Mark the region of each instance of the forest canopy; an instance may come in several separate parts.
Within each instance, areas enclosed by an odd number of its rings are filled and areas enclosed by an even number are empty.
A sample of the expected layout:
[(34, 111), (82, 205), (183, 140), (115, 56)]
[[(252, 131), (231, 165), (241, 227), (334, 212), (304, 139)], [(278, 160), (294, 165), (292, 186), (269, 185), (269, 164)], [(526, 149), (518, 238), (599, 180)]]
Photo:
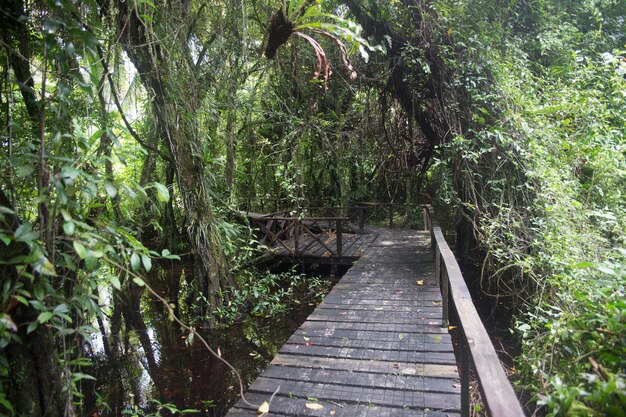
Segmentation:
[[(126, 409), (142, 415), (146, 399), (178, 409), (207, 407), (187, 393), (178, 396), (164, 388), (164, 363), (178, 360), (176, 350), (157, 350), (175, 339), (195, 343), (187, 330), (168, 320), (173, 316), (215, 338), (225, 337), (240, 316), (282, 314), (290, 296), (300, 291), (314, 298), (324, 285), (289, 275), (275, 275), (255, 266), (264, 249), (239, 211), (270, 212), (309, 206), (348, 206), (360, 201), (433, 205), (439, 221), (453, 240), (463, 269), (477, 271), (470, 284), (496, 305), (505, 304), (510, 311), (514, 361), (510, 376), (529, 415), (625, 415), (626, 403), (626, 54), (626, 1), (368, 0), (216, 0), (5, 0), (0, 7), (0, 402), (1, 414), (23, 416), (119, 415)], [(239, 336), (260, 348), (261, 335), (248, 328)], [(136, 393), (143, 377), (150, 387), (149, 399)], [(235, 378), (225, 370), (214, 378)]]

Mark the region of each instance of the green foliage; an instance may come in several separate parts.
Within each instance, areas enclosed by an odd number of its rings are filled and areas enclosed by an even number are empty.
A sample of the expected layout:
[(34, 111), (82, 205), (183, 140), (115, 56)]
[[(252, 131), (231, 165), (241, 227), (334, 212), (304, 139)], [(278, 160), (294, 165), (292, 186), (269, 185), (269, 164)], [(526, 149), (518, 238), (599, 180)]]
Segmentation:
[(245, 274), (240, 277), (238, 288), (232, 289), (228, 295), (229, 301), (225, 306), (218, 309), (217, 314), (226, 324), (230, 324), (245, 314), (273, 318), (285, 313), (294, 306), (304, 302), (318, 303), (328, 291), (330, 287), (329, 281), (292, 272), (287, 272), (278, 274), (258, 272), (254, 274)]
[(122, 415), (133, 417), (151, 417), (174, 416), (200, 413), (200, 410), (194, 409), (180, 409), (175, 405), (171, 403), (166, 403), (156, 400), (150, 400), (148, 406), (145, 410), (135, 405), (135, 406), (122, 412)]
[(626, 327), (626, 270), (620, 262), (601, 265), (596, 271), (592, 271), (584, 264), (571, 277), (564, 278), (556, 297), (539, 305), (533, 313), (529, 313), (525, 323), (518, 324), (518, 329), (523, 335), (524, 354), (518, 359), (518, 370), (527, 376), (522, 380), (532, 380), (540, 376), (546, 393), (541, 396), (539, 404), (544, 405), (552, 416), (598, 415), (622, 416), (626, 407), (626, 383), (623, 372), (626, 367), (626, 345), (623, 339), (623, 332)]
[[(482, 253), (473, 252), (481, 262), (483, 290), (491, 295), (512, 297), (520, 312), (517, 333), (522, 338), (522, 352), (517, 361), (518, 386), (530, 393), (548, 415), (622, 415), (624, 407), (624, 306), (623, 249), (626, 245), (625, 203), (626, 179), (626, 121), (625, 36), (615, 23), (624, 19), (625, 2), (576, 2), (544, 1), (530, 5), (513, 1), (503, 7), (491, 1), (446, 1), (433, 4), (433, 18), (440, 29), (443, 46), (440, 55), (451, 70), (452, 84), (460, 88), (446, 92), (468, 119), (467, 128), (439, 147), (439, 154), (429, 176), (441, 207), (456, 206), (471, 225)], [(606, 265), (595, 271), (590, 265)]]

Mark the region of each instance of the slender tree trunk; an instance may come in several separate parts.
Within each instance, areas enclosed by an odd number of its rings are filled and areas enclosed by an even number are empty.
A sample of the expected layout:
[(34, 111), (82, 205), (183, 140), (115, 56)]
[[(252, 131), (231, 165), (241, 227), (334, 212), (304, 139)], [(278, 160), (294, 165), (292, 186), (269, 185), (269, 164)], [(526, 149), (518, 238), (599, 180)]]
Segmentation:
[[(215, 236), (213, 211), (205, 170), (205, 147), (199, 137), (197, 125), (198, 111), (206, 88), (198, 77), (186, 39), (180, 35), (176, 37), (158, 36), (159, 31), (165, 32), (168, 25), (184, 27), (188, 24), (187, 10), (183, 2), (171, 2), (162, 7), (166, 12), (155, 17), (149, 28), (138, 15), (136, 9), (130, 9), (128, 3), (119, 0), (118, 28), (121, 36), (122, 45), (139, 73), (144, 87), (153, 96), (152, 105), (157, 135), (170, 152), (175, 170), (181, 197), (187, 220), (186, 229), (188, 242), (194, 258), (194, 287), (197, 294), (198, 312), (209, 319), (210, 325), (214, 324), (214, 310), (222, 305), (222, 295), (235, 284), (228, 272), (225, 256)], [(175, 33), (186, 33), (189, 31), (177, 29)]]

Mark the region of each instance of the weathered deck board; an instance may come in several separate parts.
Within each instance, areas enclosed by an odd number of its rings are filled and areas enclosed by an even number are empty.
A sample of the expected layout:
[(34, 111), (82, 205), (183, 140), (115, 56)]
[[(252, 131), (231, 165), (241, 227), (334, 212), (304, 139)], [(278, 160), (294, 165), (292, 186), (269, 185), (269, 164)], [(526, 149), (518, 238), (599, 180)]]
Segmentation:
[[(428, 234), (422, 232), (388, 231), (369, 241), (352, 241), (349, 247), (360, 246), (363, 255), (335, 286), (305, 322), (288, 340), (263, 374), (249, 387), (246, 397), (253, 405), (268, 401), (276, 389), (280, 388), (270, 405), (270, 415), (284, 416), (387, 417), (459, 416), (460, 412), (460, 387), (450, 335), (442, 326), (441, 296), (434, 280), (434, 269)], [(228, 412), (228, 417), (256, 416), (256, 409), (240, 401)]]

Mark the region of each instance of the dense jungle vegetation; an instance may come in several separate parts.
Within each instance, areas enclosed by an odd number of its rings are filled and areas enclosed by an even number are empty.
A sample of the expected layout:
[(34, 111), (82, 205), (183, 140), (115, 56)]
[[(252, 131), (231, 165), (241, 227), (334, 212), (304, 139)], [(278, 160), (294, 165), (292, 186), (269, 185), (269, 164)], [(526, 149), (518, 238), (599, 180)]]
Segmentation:
[[(231, 335), (234, 321), (243, 315), (280, 316), (293, 302), (293, 296), (315, 299), (323, 284), (286, 273), (279, 276), (254, 267), (260, 250), (252, 232), (236, 215), (236, 210), (270, 211), (308, 205), (345, 205), (360, 201), (431, 203), (450, 235), (456, 234), (456, 250), (463, 264), (478, 267), (481, 291), (515, 310), (510, 326), (517, 356), (510, 375), (530, 416), (626, 416), (626, 0), (317, 0), (4, 0), (0, 7), (0, 163), (0, 414), (22, 416), (144, 415), (148, 398), (173, 410), (206, 407), (215, 397), (192, 403), (190, 394), (164, 390), (164, 378), (190, 378), (189, 374), (165, 375), (164, 364), (182, 360), (168, 342), (181, 341), (202, 351), (198, 332), (210, 340)], [(236, 335), (261, 349), (263, 337), (251, 326)], [(149, 384), (148, 397), (137, 393), (141, 383)], [(234, 378), (225, 367), (214, 378)], [(175, 315), (189, 328), (171, 322)]]

